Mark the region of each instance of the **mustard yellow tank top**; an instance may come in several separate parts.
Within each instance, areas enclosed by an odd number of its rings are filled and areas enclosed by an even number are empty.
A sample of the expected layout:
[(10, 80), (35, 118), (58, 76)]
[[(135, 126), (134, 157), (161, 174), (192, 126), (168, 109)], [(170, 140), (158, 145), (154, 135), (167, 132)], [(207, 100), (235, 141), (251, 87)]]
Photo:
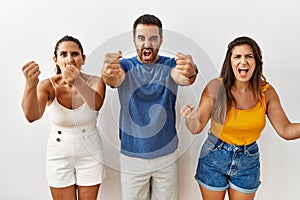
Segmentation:
[(227, 114), (227, 119), (225, 124), (221, 124), (211, 119), (211, 126), (210, 130), (213, 134), (217, 136), (223, 141), (230, 144), (235, 145), (247, 145), (252, 143), (256, 141), (260, 137), (261, 133), (265, 126), (266, 122), (266, 105), (264, 92), (266, 91), (269, 86), (268, 82), (267, 84), (263, 86), (262, 91), (262, 101), (257, 103), (253, 108), (248, 109), (244, 110), (240, 110), (232, 107)]

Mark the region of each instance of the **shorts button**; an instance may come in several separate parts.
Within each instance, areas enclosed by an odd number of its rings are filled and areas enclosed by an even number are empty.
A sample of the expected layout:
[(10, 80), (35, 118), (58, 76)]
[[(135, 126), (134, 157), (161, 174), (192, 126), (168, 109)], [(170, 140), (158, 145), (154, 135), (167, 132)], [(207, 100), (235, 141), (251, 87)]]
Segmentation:
[(82, 138), (84, 138), (85, 141), (87, 138), (86, 136)]
[(63, 132), (59, 131), (56, 133), (60, 134)]
[(57, 138), (56, 141), (59, 142), (62, 140), (59, 138)]
[(82, 129), (82, 133), (85, 133), (86, 131), (86, 129)]

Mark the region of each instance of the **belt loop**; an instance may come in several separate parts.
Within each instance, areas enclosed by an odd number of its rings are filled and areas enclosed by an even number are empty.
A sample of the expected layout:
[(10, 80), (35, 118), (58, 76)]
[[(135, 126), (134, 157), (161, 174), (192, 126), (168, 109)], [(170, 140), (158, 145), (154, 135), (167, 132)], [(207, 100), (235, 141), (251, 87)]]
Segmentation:
[(219, 140), (218, 143), (219, 143), (217, 147), (219, 151), (221, 148), (222, 148), (224, 143), (222, 142), (224, 141)]

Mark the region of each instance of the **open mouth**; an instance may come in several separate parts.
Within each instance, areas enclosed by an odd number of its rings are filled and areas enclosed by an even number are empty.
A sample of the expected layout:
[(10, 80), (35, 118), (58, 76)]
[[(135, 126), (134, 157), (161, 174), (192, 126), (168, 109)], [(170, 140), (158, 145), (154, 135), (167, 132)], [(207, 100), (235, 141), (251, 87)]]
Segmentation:
[(144, 49), (143, 52), (143, 56), (146, 58), (150, 58), (152, 54), (153, 50), (154, 49), (148, 48), (150, 49)]
[(246, 76), (246, 75), (249, 70), (249, 68), (239, 68), (238, 71), (241, 76)]

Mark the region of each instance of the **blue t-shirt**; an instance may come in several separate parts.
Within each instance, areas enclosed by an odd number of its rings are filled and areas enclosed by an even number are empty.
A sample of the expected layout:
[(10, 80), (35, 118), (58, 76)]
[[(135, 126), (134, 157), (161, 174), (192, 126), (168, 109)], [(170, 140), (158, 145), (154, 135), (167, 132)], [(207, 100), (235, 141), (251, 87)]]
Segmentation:
[(153, 64), (144, 64), (138, 61), (136, 57), (121, 60), (121, 67), (125, 72), (125, 80), (118, 88), (118, 93), (121, 106), (119, 123), (120, 127), (121, 153), (128, 156), (150, 159), (170, 154), (174, 152), (178, 146), (178, 139), (175, 124), (176, 120), (175, 105), (178, 86), (171, 77), (171, 69), (176, 66), (176, 62), (174, 58), (159, 56), (158, 60)]

